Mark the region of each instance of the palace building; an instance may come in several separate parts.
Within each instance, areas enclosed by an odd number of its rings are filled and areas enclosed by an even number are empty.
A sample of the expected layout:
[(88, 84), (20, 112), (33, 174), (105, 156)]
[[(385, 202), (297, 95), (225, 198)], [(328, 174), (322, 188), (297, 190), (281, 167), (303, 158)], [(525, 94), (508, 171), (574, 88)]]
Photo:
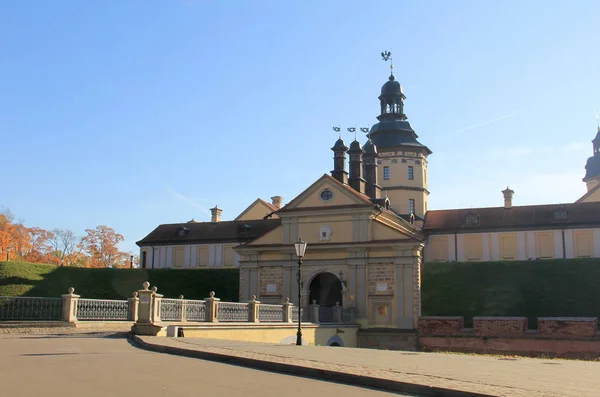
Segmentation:
[(575, 203), (526, 206), (512, 206), (513, 192), (508, 187), (503, 191), (504, 205), (496, 207), (447, 210), (428, 210), (427, 158), (433, 152), (419, 141), (404, 112), (405, 93), (392, 73), (381, 89), (379, 121), (371, 128), (364, 146), (356, 139), (347, 147), (341, 137), (333, 144), (333, 170), (318, 179), (285, 205), (281, 196), (272, 197), (272, 203), (257, 199), (232, 221), (221, 221), (221, 208), (213, 207), (211, 221), (160, 225), (138, 243), (143, 268), (240, 268), (240, 301), (249, 301), (254, 295), (263, 303), (280, 303), (298, 296), (296, 275), (298, 264), (293, 245), (301, 236), (308, 244), (302, 274), (303, 308), (314, 302), (323, 307), (342, 305), (365, 328), (415, 329), (420, 314), (422, 262), (447, 262), (561, 258), (600, 257), (600, 129), (593, 143), (593, 156), (587, 161), (585, 178), (589, 192)]

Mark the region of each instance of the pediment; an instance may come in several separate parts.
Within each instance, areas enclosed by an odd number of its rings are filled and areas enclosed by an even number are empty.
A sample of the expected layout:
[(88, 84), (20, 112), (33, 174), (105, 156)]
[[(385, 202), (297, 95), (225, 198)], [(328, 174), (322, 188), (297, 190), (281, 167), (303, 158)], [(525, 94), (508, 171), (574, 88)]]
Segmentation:
[(290, 210), (305, 208), (321, 208), (345, 206), (360, 205), (372, 205), (370, 199), (365, 195), (357, 192), (349, 186), (341, 183), (329, 175), (325, 174), (285, 206), (282, 210), (282, 212)]

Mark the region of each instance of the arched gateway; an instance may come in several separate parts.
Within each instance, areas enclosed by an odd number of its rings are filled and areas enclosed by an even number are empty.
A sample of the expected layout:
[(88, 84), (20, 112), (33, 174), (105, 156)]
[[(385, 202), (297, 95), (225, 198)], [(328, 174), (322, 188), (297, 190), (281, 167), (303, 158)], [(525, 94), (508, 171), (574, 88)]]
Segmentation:
[(336, 306), (337, 303), (342, 306), (342, 285), (338, 277), (331, 273), (327, 272), (323, 272), (316, 275), (312, 280), (309, 287), (309, 301), (311, 304), (316, 301), (317, 304), (324, 308)]

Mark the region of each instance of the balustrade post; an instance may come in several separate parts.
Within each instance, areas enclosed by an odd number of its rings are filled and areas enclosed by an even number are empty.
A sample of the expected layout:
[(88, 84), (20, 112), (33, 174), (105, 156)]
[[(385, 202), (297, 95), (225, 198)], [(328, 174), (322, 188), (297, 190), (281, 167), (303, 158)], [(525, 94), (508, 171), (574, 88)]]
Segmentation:
[(155, 323), (160, 323), (161, 321), (161, 303), (163, 295), (157, 293), (157, 287), (155, 286), (151, 288), (153, 293), (152, 296), (153, 300), (152, 311), (152, 322)]
[(336, 323), (341, 323), (342, 321), (342, 306), (339, 305), (339, 302), (336, 302), (336, 306), (334, 307), (333, 308), (333, 322)]
[(134, 292), (132, 298), (128, 298), (128, 321), (130, 321), (137, 322), (138, 316), (138, 309), (139, 303), (138, 292)]
[(80, 296), (74, 294), (74, 288), (70, 287), (67, 294), (62, 295), (63, 301), (62, 320), (68, 322), (73, 323), (77, 322), (77, 306)]
[(205, 322), (218, 322), (218, 311), (220, 298), (215, 298), (215, 292), (211, 291), (208, 298), (205, 298), (206, 311), (205, 318)]
[(184, 299), (184, 295), (180, 295), (179, 298), (181, 301), (181, 308), (180, 321), (182, 322), (186, 322), (186, 315), (187, 303)]
[(253, 295), (253, 299), (248, 304), (248, 321), (254, 323), (259, 322), (259, 315), (260, 301), (256, 301), (256, 295)]
[(153, 297), (154, 291), (149, 289), (150, 284), (147, 281), (143, 283), (143, 289), (137, 291), (139, 301), (138, 308), (138, 317), (135, 323), (140, 323), (151, 324), (153, 321)]
[(316, 300), (313, 300), (313, 304), (310, 305), (310, 321), (313, 323), (319, 323), (319, 307), (320, 307), (316, 302)]
[(288, 323), (292, 323), (293, 321), (293, 306), (294, 306), (290, 301), (289, 297), (288, 297), (283, 305), (283, 316), (282, 321)]

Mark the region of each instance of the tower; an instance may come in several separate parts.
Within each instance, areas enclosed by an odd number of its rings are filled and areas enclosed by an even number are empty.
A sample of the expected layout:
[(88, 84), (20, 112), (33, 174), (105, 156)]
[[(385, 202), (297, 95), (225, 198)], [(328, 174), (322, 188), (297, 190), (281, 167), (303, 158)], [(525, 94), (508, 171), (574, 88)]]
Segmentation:
[[(379, 98), (381, 114), (377, 116), (378, 122), (370, 129), (369, 136), (371, 142), (376, 146), (379, 157), (377, 161), (378, 166), (377, 185), (385, 191), (390, 200), (390, 205), (393, 210), (402, 215), (408, 215), (412, 213), (418, 218), (423, 218), (427, 209), (429, 192), (427, 188), (427, 157), (432, 153), (430, 149), (417, 140), (418, 136), (410, 125), (404, 112), (404, 105), (405, 97), (402, 87), (393, 74), (393, 65), (390, 65), (391, 72), (387, 82), (382, 86)], [(387, 52), (382, 54), (384, 60), (391, 60), (391, 54)], [(367, 148), (368, 142), (363, 148)]]
[(348, 184), (348, 174), (346, 171), (346, 152), (348, 149), (341, 138), (339, 138), (331, 149), (334, 153), (334, 169), (331, 173), (331, 176), (340, 182), (344, 184)]
[(599, 126), (595, 137), (592, 141), (593, 147), (593, 156), (588, 159), (585, 167), (586, 173), (583, 179), (587, 186), (587, 190), (588, 192), (595, 188), (598, 185), (600, 185), (600, 126)]

